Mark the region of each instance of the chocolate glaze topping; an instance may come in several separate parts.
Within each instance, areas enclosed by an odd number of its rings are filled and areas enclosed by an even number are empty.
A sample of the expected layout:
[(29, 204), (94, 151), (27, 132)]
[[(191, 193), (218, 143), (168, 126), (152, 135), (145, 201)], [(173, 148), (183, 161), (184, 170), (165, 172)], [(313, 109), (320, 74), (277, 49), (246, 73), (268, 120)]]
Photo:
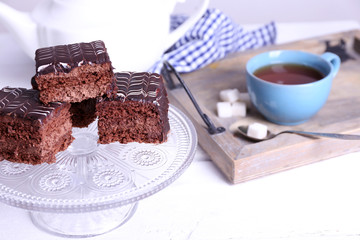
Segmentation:
[(103, 41), (97, 40), (99, 41), (95, 41), (87, 43), (78, 43), (66, 45), (61, 45), (37, 49), (35, 53), (36, 69), (36, 76), (51, 73), (56, 73), (61, 72), (68, 73), (73, 69), (80, 66), (94, 63), (99, 64), (106, 63), (110, 62), (106, 47)]
[(159, 104), (167, 95), (160, 94), (164, 91), (164, 86), (163, 81), (161, 75), (155, 73), (141, 72), (120, 72), (115, 74), (116, 80), (116, 84), (118, 88), (117, 94), (117, 98), (123, 101), (129, 100), (136, 101), (151, 102), (159, 105)]
[(19, 117), (25, 119), (32, 120), (37, 120), (42, 123), (50, 116), (55, 109), (60, 108), (66, 105), (65, 103), (55, 102), (51, 103), (47, 105), (42, 104), (39, 99), (39, 91), (31, 89), (19, 88), (14, 88), (6, 87), (0, 90), (0, 116), (8, 115), (12, 117)]

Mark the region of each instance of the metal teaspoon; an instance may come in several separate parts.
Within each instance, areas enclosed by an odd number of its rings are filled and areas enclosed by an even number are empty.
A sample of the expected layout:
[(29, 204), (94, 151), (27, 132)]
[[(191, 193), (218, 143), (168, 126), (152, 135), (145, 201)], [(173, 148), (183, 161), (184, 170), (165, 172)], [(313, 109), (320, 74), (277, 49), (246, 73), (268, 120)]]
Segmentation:
[(287, 130), (280, 132), (276, 134), (272, 133), (268, 130), (267, 135), (266, 137), (261, 139), (253, 137), (247, 135), (247, 132), (248, 126), (239, 126), (238, 129), (240, 134), (246, 138), (251, 140), (254, 141), (263, 141), (271, 139), (281, 134), (286, 133), (296, 134), (304, 136), (313, 137), (319, 137), (332, 138), (346, 140), (360, 140), (360, 135), (343, 134), (331, 133), (310, 132), (293, 130)]

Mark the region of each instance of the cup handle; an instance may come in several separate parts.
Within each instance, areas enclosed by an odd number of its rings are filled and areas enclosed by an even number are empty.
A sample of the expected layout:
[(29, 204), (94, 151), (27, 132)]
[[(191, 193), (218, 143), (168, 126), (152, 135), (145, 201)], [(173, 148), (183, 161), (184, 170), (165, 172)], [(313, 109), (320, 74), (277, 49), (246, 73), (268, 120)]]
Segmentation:
[(329, 62), (332, 67), (331, 70), (330, 74), (334, 77), (338, 72), (340, 67), (341, 61), (339, 56), (333, 53), (329, 52), (326, 52), (322, 54), (321, 57), (327, 61), (328, 62)]
[(190, 28), (194, 26), (197, 21), (201, 18), (207, 9), (209, 4), (209, 0), (201, 0), (201, 1), (197, 7), (195, 13), (191, 16), (183, 23), (177, 28), (169, 34), (166, 43), (165, 41), (164, 50), (165, 50), (169, 48), (185, 34)]

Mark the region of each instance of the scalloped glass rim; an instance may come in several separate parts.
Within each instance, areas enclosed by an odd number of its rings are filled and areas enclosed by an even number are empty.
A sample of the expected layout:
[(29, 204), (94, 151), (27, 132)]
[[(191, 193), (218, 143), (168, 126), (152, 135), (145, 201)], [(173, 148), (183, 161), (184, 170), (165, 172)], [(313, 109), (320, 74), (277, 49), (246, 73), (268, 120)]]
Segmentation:
[[(153, 194), (159, 191), (167, 186), (179, 177), (190, 164), (195, 154), (197, 143), (197, 137), (195, 128), (187, 116), (174, 106), (170, 105), (169, 112), (170, 129), (177, 138), (179, 134), (186, 134), (186, 139), (179, 137), (181, 146), (176, 146), (177, 151), (174, 159), (167, 169), (155, 178), (148, 181), (144, 184), (139, 186), (133, 186), (127, 189), (107, 195), (98, 197), (83, 199), (57, 199), (46, 196), (44, 197), (23, 193), (3, 184), (0, 178), (0, 201), (13, 206), (33, 211), (40, 211), (64, 213), (85, 212), (102, 210), (122, 206), (136, 202)], [(31, 176), (29, 179), (35, 177)]]

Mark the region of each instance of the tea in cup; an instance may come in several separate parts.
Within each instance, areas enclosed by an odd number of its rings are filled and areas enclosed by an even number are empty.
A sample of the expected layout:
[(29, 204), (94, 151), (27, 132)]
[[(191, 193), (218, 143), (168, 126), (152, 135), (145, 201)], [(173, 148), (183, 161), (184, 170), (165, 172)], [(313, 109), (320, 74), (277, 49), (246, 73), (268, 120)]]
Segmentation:
[(257, 109), (266, 119), (277, 124), (284, 125), (297, 125), (305, 122), (317, 113), (323, 106), (327, 99), (331, 89), (333, 79), (339, 70), (341, 61), (337, 55), (329, 52), (319, 55), (297, 50), (276, 50), (257, 55), (248, 61), (246, 67), (246, 72), (247, 86), (251, 101)]

